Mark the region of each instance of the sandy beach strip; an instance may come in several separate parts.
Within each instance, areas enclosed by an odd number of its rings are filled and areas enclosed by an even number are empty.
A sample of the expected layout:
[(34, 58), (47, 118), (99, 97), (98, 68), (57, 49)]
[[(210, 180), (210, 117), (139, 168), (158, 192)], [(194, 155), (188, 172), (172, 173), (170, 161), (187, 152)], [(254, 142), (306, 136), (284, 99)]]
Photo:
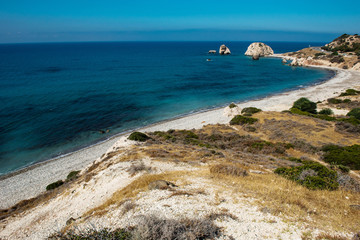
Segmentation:
[[(74, 170), (81, 170), (94, 161), (98, 159), (120, 139), (123, 135), (118, 135), (107, 140), (64, 156), (35, 165), (10, 175), (6, 178), (0, 179), (0, 208), (7, 208), (22, 200), (34, 197), (44, 191), (47, 185), (60, 179), (65, 179), (68, 173)], [(306, 97), (313, 101), (321, 101), (331, 97), (337, 96), (340, 92), (351, 87), (360, 86), (360, 72), (322, 67), (328, 69), (336, 71), (336, 76), (323, 83), (292, 91), (257, 100), (238, 103), (239, 107), (242, 108), (251, 106), (260, 108), (267, 111), (280, 111), (289, 109), (294, 101), (301, 97)], [(223, 114), (224, 108), (219, 108), (208, 111), (194, 114), (142, 128), (138, 131), (150, 132), (151, 131), (165, 131), (169, 129), (187, 129), (200, 128), (204, 125), (211, 124), (227, 124), (231, 118)]]

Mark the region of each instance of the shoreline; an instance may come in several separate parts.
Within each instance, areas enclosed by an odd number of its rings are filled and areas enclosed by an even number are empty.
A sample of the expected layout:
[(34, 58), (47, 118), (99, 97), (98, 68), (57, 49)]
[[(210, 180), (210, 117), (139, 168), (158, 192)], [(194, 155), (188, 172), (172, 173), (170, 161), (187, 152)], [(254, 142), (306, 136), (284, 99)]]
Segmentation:
[[(197, 110), (191, 111), (188, 113), (178, 115), (172, 118), (167, 119), (152, 123), (147, 125), (126, 130), (120, 132), (110, 136), (94, 141), (88, 145), (82, 146), (74, 149), (68, 152), (61, 154), (39, 161), (40, 162), (31, 163), (23, 167), (19, 168), (7, 173), (0, 175), (0, 182), (6, 179), (23, 173), (41, 166), (48, 163), (70, 156), (77, 153), (77, 152), (85, 150), (107, 142), (112, 140), (115, 138), (119, 138), (132, 132), (148, 128), (159, 125), (176, 120), (207, 112), (222, 109), (230, 104), (230, 102), (220, 106), (216, 106), (212, 107), (204, 108)], [(282, 91), (271, 94), (264, 96), (256, 97), (241, 101), (233, 102), (238, 105), (261, 100), (285, 93), (300, 90), (319, 85), (328, 81), (337, 76), (337, 69), (331, 69), (323, 68), (327, 70), (332, 73), (330, 77), (324, 80), (311, 84), (304, 86), (300, 85), (299, 87), (289, 88)], [(276, 55), (272, 55), (267, 57), (279, 58), (283, 58), (278, 54)], [(313, 68), (312, 66), (302, 66), (304, 67)], [(315, 69), (318, 66), (314, 66)]]
[[(44, 191), (46, 186), (52, 182), (65, 178), (68, 173), (74, 170), (81, 170), (96, 160), (127, 134), (135, 130), (147, 132), (154, 131), (164, 131), (170, 129), (185, 129), (200, 128), (204, 125), (211, 124), (225, 124), (229, 122), (231, 118), (223, 114), (224, 106), (196, 112), (166, 120), (135, 129), (126, 131), (112, 136), (107, 139), (70, 153), (37, 163), (0, 177), (0, 187), (3, 193), (0, 197), (0, 208), (8, 208), (21, 200), (33, 197)], [(350, 87), (354, 86), (360, 82), (360, 72), (339, 69), (330, 67), (318, 66), (305, 66), (332, 70), (336, 74), (331, 78), (321, 82), (306, 87), (279, 93), (258, 99), (249, 100), (237, 103), (240, 108), (251, 106), (258, 107), (266, 111), (281, 111), (289, 108), (295, 100), (301, 97), (307, 97), (314, 101), (324, 100), (336, 95), (341, 91)]]

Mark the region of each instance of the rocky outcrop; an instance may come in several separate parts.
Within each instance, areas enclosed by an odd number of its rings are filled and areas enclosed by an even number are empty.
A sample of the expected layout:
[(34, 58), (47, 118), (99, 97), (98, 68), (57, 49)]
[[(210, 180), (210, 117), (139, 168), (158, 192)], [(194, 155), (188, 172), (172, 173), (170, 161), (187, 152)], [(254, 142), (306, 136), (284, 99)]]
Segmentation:
[(219, 53), (221, 55), (226, 55), (231, 54), (230, 50), (227, 46), (223, 44), (223, 45), (220, 46)]
[(230, 106), (225, 107), (223, 114), (228, 117), (233, 117), (237, 115), (240, 115), (241, 113), (241, 108), (235, 104), (233, 103), (229, 105)]
[(255, 42), (250, 45), (245, 53), (245, 55), (250, 56), (256, 56), (256, 55), (260, 56), (260, 57), (274, 54), (274, 52), (271, 47), (263, 43), (259, 42)]

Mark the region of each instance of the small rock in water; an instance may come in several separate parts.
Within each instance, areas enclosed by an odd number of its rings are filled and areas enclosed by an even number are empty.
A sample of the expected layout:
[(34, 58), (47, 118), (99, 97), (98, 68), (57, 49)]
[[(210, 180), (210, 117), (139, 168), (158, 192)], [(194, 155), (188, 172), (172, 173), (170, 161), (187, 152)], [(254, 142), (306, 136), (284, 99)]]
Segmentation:
[(252, 58), (254, 60), (259, 60), (260, 56), (258, 55), (253, 55)]

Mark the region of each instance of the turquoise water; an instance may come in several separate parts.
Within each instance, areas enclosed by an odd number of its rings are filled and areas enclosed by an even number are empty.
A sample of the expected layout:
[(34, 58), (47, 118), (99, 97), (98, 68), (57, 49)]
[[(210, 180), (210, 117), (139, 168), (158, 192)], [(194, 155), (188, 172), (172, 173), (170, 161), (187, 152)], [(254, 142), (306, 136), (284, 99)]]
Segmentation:
[[(226, 42), (233, 54), (229, 56), (207, 55), (208, 50), (217, 49), (223, 43), (217, 42), (110, 42), (107, 43), (68, 43), (0, 45), (0, 174), (4, 174), (34, 163), (78, 149), (124, 131), (193, 112), (225, 105), (233, 101), (237, 102), (266, 96), (302, 86), (314, 84), (327, 79), (332, 76), (331, 72), (319, 69), (297, 68), (282, 65), (280, 59), (263, 58), (256, 62), (243, 55), (250, 42)], [(277, 52), (294, 51), (310, 45), (322, 45), (322, 43), (268, 43)], [(213, 61), (205, 61), (209, 57)]]

